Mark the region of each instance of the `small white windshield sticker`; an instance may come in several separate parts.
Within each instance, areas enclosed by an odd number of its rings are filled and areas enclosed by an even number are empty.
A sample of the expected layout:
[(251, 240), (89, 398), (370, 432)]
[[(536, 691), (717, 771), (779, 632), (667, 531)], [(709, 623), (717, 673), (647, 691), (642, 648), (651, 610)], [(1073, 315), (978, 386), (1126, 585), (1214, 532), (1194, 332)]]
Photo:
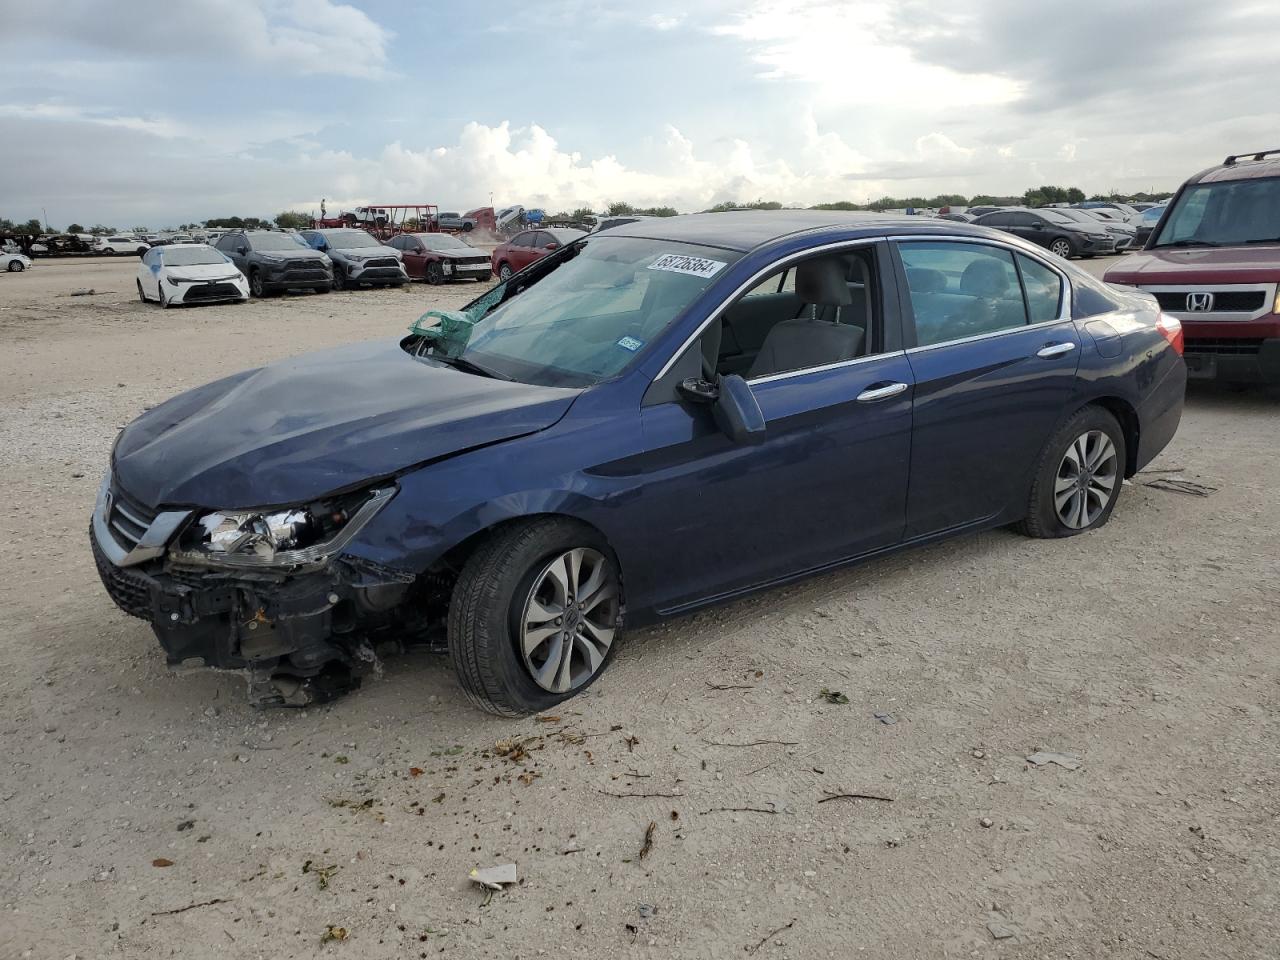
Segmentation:
[(643, 346), (644, 341), (631, 336), (625, 336), (617, 341), (617, 346), (629, 351), (634, 352)]
[(648, 269), (672, 272), (705, 278), (711, 277), (728, 264), (709, 259), (678, 254), (664, 254), (649, 265)]

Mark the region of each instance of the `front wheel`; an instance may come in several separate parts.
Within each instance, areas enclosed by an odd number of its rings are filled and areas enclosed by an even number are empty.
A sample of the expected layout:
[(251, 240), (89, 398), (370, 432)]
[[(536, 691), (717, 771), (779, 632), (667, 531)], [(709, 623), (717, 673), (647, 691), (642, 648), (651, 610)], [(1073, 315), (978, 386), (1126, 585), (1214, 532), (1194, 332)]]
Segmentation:
[(140, 280), (137, 280), (136, 283), (138, 295), (141, 302), (146, 303), (147, 299), (144, 293)]
[(262, 298), (266, 296), (266, 289), (260, 271), (254, 270), (249, 273), (249, 283), (252, 296), (258, 298)]
[(1074, 251), (1071, 242), (1064, 238), (1058, 238), (1051, 242), (1049, 249), (1052, 253), (1064, 259), (1068, 259), (1072, 256)]
[(9, 262), (7, 269), (10, 272), (21, 272), (25, 269), (25, 265), (20, 260), (14, 259)]
[(442, 266), (438, 261), (432, 261), (427, 263), (424, 272), (424, 278), (429, 285), (439, 285), (443, 284), (445, 279)]
[(1107, 522), (1120, 495), (1126, 460), (1125, 437), (1115, 417), (1100, 407), (1090, 406), (1077, 413), (1055, 433), (1042, 450), (1029, 495), (1027, 514), (1020, 526), (1023, 533), (1036, 538), (1057, 538), (1077, 535), (1099, 528)]
[(497, 273), (499, 280), (504, 281), (508, 281), (513, 274), (511, 266), (508, 263), (504, 262), (499, 265)]
[(594, 530), (571, 520), (543, 520), (513, 525), (495, 534), (468, 559), (454, 588), (448, 616), (448, 635), (451, 658), (464, 693), (479, 708), (502, 716), (518, 716), (546, 709), (584, 690), (602, 673), (616, 651), (622, 630), (621, 582), (614, 553)]

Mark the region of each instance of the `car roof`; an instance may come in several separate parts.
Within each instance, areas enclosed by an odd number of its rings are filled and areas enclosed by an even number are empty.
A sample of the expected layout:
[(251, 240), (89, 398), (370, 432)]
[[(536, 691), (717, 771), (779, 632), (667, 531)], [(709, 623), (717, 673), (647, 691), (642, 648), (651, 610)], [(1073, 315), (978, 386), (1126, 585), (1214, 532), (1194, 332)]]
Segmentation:
[(1261, 159), (1240, 159), (1230, 163), (1225, 163), (1205, 170), (1191, 178), (1190, 183), (1224, 182), (1272, 177), (1280, 177), (1280, 157), (1265, 157)]
[(986, 231), (974, 230), (964, 223), (914, 216), (899, 216), (856, 211), (768, 210), (694, 214), (641, 220), (609, 228), (608, 236), (677, 241), (745, 252), (788, 236), (809, 232), (863, 230), (869, 235), (918, 232), (926, 225), (931, 232), (984, 236), (994, 235)]

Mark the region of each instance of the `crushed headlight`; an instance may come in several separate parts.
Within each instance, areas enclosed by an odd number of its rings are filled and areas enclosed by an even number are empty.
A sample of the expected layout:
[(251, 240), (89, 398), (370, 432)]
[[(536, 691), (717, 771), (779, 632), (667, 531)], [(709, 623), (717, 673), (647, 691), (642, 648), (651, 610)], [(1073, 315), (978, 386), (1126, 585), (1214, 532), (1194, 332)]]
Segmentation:
[(228, 567), (295, 567), (320, 563), (341, 550), (396, 492), (395, 486), (389, 486), (338, 496), (296, 507), (266, 511), (208, 511), (188, 527), (169, 554), (175, 562)]

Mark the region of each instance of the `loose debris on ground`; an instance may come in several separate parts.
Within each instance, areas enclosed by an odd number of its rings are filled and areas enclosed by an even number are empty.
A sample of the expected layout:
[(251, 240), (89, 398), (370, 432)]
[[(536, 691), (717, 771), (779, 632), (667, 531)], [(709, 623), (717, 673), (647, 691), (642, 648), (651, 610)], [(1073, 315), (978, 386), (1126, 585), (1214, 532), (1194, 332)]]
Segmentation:
[(1026, 761), (1036, 766), (1043, 766), (1052, 763), (1070, 770), (1077, 770), (1081, 765), (1082, 759), (1079, 755), (1040, 750), (1026, 757)]

